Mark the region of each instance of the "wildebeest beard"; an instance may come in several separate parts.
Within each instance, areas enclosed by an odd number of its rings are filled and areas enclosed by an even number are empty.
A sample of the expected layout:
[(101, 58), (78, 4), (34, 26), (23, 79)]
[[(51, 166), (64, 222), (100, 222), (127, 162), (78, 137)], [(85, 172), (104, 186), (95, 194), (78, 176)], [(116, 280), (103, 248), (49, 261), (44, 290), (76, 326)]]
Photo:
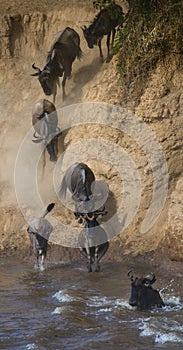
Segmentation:
[(40, 75), (39, 80), (45, 94), (49, 96), (53, 93), (53, 86), (51, 77), (50, 72), (46, 71), (44, 71), (41, 73), (41, 77)]

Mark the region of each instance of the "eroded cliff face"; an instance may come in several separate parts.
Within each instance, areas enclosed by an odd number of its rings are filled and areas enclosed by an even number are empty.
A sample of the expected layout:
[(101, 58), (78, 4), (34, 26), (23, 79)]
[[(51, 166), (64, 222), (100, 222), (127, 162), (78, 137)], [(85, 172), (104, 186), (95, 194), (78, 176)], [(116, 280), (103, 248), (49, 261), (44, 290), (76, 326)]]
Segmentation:
[[(86, 162), (92, 167), (97, 179), (103, 179), (108, 183), (110, 192), (106, 207), (109, 213), (113, 213), (120, 205), (123, 195), (122, 191), (123, 181), (116, 166), (101, 158), (100, 154), (105, 152), (107, 160), (111, 155), (111, 147), (101, 146), (97, 156), (87, 157), (87, 148), (82, 142), (91, 138), (105, 139), (123, 149), (133, 161), (138, 171), (141, 181), (141, 192), (140, 205), (134, 218), (121, 234), (111, 241), (117, 241), (118, 251), (118, 257), (124, 253), (136, 256), (158, 251), (173, 260), (183, 260), (182, 237), (183, 219), (182, 215), (183, 151), (183, 129), (182, 125), (183, 107), (183, 92), (182, 88), (183, 74), (180, 57), (172, 55), (160, 62), (148, 81), (146, 90), (139, 103), (135, 99), (123, 100), (123, 86), (116, 68), (115, 56), (110, 63), (101, 63), (99, 59), (98, 47), (90, 50), (84, 41), (81, 26), (90, 22), (93, 18), (95, 13), (88, 1), (74, 8), (75, 17), (71, 21), (71, 7), (64, 6), (61, 11), (48, 9), (43, 12), (21, 13), (9, 15), (5, 14), (1, 19), (1, 29), (0, 56), (2, 69), (0, 95), (1, 108), (0, 113), (0, 139), (1, 155), (0, 164), (1, 168), (0, 183), (1, 206), (0, 221), (0, 249), (4, 252), (28, 247), (29, 243), (26, 231), (27, 224), (22, 216), (16, 200), (14, 181), (15, 162), (21, 142), (31, 127), (31, 113), (34, 105), (37, 100), (45, 97), (36, 78), (29, 76), (33, 73), (31, 66), (34, 61), (41, 69), (45, 63), (45, 57), (57, 32), (67, 26), (73, 27), (80, 35), (83, 54), (82, 61), (74, 61), (72, 79), (66, 82), (67, 99), (62, 102), (62, 92), (60, 88), (56, 101), (56, 107), (59, 111), (63, 107), (82, 102), (104, 102), (120, 106), (133, 113), (138, 120), (142, 119), (154, 134), (157, 141), (162, 148), (168, 165), (169, 185), (165, 205), (153, 227), (145, 233), (141, 233), (141, 226), (152, 199), (154, 178), (152, 169), (146, 154), (133, 138), (116, 128), (96, 124), (73, 127), (63, 133), (59, 150), (60, 154), (76, 143), (81, 142), (80, 154), (76, 152), (75, 157), (85, 153)], [(45, 178), (39, 177), (39, 189), (44, 203), (55, 200), (57, 204), (52, 214), (67, 225), (75, 225), (72, 213), (61, 206), (54, 191), (52, 174), (54, 170), (54, 164), (50, 164), (47, 158)], [(118, 155), (114, 152), (113, 157), (114, 163), (118, 161)], [(102, 46), (105, 48), (105, 38)], [(111, 256), (113, 251), (111, 247)]]

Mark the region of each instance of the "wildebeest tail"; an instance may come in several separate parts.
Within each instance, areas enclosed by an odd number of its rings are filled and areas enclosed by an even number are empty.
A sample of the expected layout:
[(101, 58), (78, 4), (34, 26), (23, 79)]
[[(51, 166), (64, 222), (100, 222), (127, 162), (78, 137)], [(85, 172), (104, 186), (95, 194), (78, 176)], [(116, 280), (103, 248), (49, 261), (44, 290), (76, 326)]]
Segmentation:
[(45, 211), (45, 212), (42, 217), (44, 218), (54, 207), (55, 205), (55, 203), (50, 203), (47, 207)]
[(83, 53), (81, 49), (80, 46), (78, 48), (77, 57), (80, 61), (81, 57), (82, 59)]

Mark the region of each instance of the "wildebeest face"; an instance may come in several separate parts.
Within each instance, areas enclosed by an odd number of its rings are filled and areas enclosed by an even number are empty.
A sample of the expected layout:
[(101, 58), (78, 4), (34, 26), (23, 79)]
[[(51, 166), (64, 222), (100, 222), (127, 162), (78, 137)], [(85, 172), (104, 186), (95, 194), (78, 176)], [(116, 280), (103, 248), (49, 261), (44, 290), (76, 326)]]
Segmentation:
[(84, 27), (82, 28), (83, 32), (83, 33), (88, 45), (88, 47), (92, 49), (94, 45), (97, 45), (97, 41), (98, 39), (96, 33), (92, 31), (92, 33), (88, 28)]
[(129, 271), (128, 274), (128, 276), (131, 281), (131, 296), (130, 294), (129, 304), (132, 306), (137, 306), (140, 293), (141, 293), (142, 289), (151, 288), (152, 284), (156, 281), (155, 275), (153, 274), (148, 275), (144, 277), (143, 276), (138, 278), (130, 275), (131, 271)]
[(140, 290), (142, 287), (142, 283), (140, 279), (136, 278), (131, 284), (131, 293), (129, 301), (129, 304), (132, 306), (137, 306), (138, 299), (138, 295)]
[(49, 96), (52, 94), (53, 94), (53, 80), (52, 78), (49, 70), (44, 69), (39, 75), (39, 81), (42, 87), (45, 94)]

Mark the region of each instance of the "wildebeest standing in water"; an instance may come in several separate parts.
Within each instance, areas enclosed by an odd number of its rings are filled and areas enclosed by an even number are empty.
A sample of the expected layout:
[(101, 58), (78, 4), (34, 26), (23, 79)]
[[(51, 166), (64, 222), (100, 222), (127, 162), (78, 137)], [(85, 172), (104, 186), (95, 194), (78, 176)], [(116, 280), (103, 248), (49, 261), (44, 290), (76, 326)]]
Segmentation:
[(113, 46), (116, 31), (116, 27), (122, 24), (123, 20), (123, 12), (121, 6), (120, 6), (116, 4), (113, 4), (101, 10), (97, 15), (90, 26), (87, 28), (86, 26), (82, 27), (83, 33), (86, 40), (89, 48), (93, 48), (94, 45), (98, 45), (101, 59), (103, 60), (103, 54), (101, 46), (101, 43), (103, 36), (107, 35), (107, 50), (108, 50), (106, 62), (109, 62), (111, 58), (110, 51), (110, 42), (111, 32), (112, 34), (112, 39), (111, 43)]
[(78, 201), (87, 201), (91, 198), (92, 194), (92, 184), (93, 184), (95, 180), (95, 176), (92, 170), (84, 163), (80, 163), (76, 162), (76, 163), (72, 164), (67, 170), (62, 180), (62, 181), (59, 192), (59, 196), (65, 198), (67, 189), (71, 192), (73, 201), (77, 202)]
[(129, 304), (132, 306), (136, 306), (138, 310), (146, 310), (150, 309), (154, 307), (160, 307), (165, 306), (165, 305), (158, 291), (152, 288), (152, 283), (153, 285), (156, 280), (155, 276), (154, 274), (146, 275), (148, 276), (135, 277), (131, 275), (131, 269), (128, 273), (128, 276), (131, 282), (131, 295), (129, 300)]
[(54, 104), (57, 92), (57, 86), (60, 86), (59, 77), (63, 77), (62, 83), (63, 95), (63, 100), (66, 96), (65, 91), (65, 87), (66, 79), (71, 77), (72, 68), (72, 64), (76, 57), (80, 59), (82, 55), (82, 51), (80, 47), (80, 38), (77, 32), (73, 29), (67, 26), (65, 29), (57, 33), (56, 39), (51, 48), (47, 56), (46, 64), (43, 70), (37, 67), (33, 63), (32, 68), (38, 71), (31, 76), (37, 76), (45, 94), (49, 96), (53, 94), (53, 102)]
[(47, 252), (48, 244), (48, 240), (51, 233), (53, 229), (52, 225), (50, 223), (45, 217), (54, 207), (55, 203), (50, 203), (47, 207), (45, 212), (42, 217), (36, 219), (32, 221), (29, 225), (27, 229), (27, 231), (29, 234), (30, 239), (35, 257), (36, 259), (36, 263), (35, 267), (39, 268), (40, 270), (44, 270), (44, 266)]
[(44, 158), (44, 162), (43, 169), (45, 165), (45, 148), (46, 148), (49, 154), (51, 162), (52, 161), (56, 161), (57, 159), (58, 147), (58, 138), (60, 134), (61, 136), (61, 132), (57, 125), (58, 125), (58, 118), (56, 109), (53, 103), (45, 99), (40, 99), (42, 100), (37, 101), (34, 107), (32, 114), (32, 124), (34, 128), (35, 131), (33, 135), (34, 137), (33, 142), (37, 143), (42, 142), (44, 148), (43, 153)]
[(88, 272), (92, 272), (92, 264), (94, 264), (94, 271), (99, 273), (100, 269), (100, 261), (107, 251), (109, 247), (109, 244), (105, 230), (101, 227), (97, 220), (97, 217), (102, 216), (106, 214), (104, 207), (102, 210), (94, 211), (96, 212), (86, 214), (82, 214), (77, 212), (75, 214), (76, 219), (78, 219), (80, 223), (84, 219), (84, 228), (81, 232), (78, 238), (78, 242), (80, 251), (83, 256), (87, 259), (87, 264)]

